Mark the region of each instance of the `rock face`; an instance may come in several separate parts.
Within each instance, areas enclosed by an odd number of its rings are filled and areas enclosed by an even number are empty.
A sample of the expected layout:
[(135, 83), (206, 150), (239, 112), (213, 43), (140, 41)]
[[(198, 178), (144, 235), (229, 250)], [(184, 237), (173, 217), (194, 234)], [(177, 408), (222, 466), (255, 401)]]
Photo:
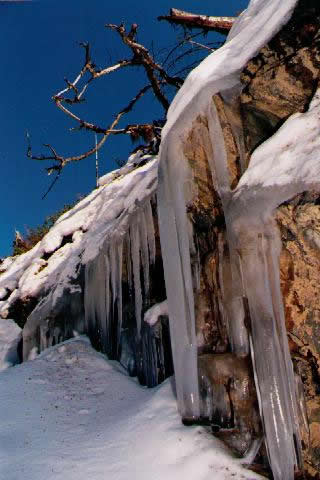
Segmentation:
[(294, 113), (306, 111), (318, 84), (320, 64), (319, 6), (315, 0), (300, 0), (297, 5), (289, 22), (248, 64), (242, 73), (241, 78), (243, 89), (241, 96), (241, 105), (245, 142), (248, 162), (250, 154), (256, 146), (269, 137), (276, 131), (284, 120)]
[(320, 210), (318, 194), (306, 193), (295, 198), (286, 205), (282, 205), (278, 210), (276, 218), (280, 228), (283, 247), (280, 260), (281, 283), (285, 309), (286, 323), (290, 349), (295, 368), (302, 378), (306, 402), (309, 430), (304, 439), (307, 470), (315, 474), (320, 471), (320, 346), (319, 342), (320, 324), (320, 300), (318, 295), (320, 258), (319, 254), (318, 239), (320, 228)]

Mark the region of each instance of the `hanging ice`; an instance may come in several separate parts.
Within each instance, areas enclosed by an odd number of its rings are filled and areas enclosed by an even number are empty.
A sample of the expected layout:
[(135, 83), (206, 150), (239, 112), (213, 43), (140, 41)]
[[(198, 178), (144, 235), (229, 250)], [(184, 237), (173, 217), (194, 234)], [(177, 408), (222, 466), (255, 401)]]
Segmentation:
[[(110, 358), (118, 358), (122, 326), (123, 298), (122, 299), (123, 265), (125, 263), (129, 288), (133, 286), (136, 326), (138, 338), (140, 339), (143, 302), (148, 303), (150, 266), (155, 260), (155, 243), (153, 221), (151, 210), (151, 200), (147, 198), (144, 202), (130, 218), (130, 222), (126, 229), (120, 230), (120, 235), (115, 234), (110, 238), (106, 238), (104, 245), (95, 259), (86, 265), (85, 296), (86, 329), (94, 335), (94, 331), (100, 336), (101, 348), (108, 353)], [(143, 275), (141, 284), (141, 271)]]
[[(256, 383), (269, 458), (275, 480), (293, 480), (295, 465), (301, 465), (300, 437), (294, 375), (287, 342), (279, 278), (279, 261), (280, 243), (277, 229), (272, 220), (272, 211), (284, 201), (305, 190), (319, 188), (320, 169), (318, 160), (320, 151), (319, 128), (319, 94), (315, 95), (308, 112), (293, 115), (272, 138), (256, 150), (236, 189), (231, 191), (224, 140), (219, 117), (211, 97), (219, 91), (226, 102), (230, 102), (230, 92), (239, 91), (239, 73), (246, 63), (289, 19), (296, 2), (264, 1), (252, 1), (234, 25), (226, 45), (206, 59), (187, 79), (170, 108), (161, 146), (158, 198), (160, 229), (169, 311), (179, 409), (182, 416), (197, 418), (200, 414), (194, 308), (190, 254), (191, 248), (186, 206), (190, 200), (191, 170), (184, 158), (183, 142), (199, 115), (207, 119), (211, 145), (207, 152), (214, 182), (222, 202), (226, 222), (230, 264), (225, 264), (223, 275), (229, 284), (225, 290), (229, 320), (229, 333), (233, 350), (237, 354), (248, 353), (250, 340)], [(244, 320), (249, 315), (251, 324), (249, 338)], [(241, 139), (238, 134), (238, 147), (241, 151)], [(238, 125), (232, 125), (233, 131), (237, 132)]]

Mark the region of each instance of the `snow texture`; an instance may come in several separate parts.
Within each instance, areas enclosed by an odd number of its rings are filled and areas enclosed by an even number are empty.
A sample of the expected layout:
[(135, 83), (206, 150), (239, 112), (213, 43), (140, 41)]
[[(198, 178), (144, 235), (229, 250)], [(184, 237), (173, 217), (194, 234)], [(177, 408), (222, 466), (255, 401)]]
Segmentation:
[(167, 300), (163, 301), (163, 302), (156, 304), (146, 311), (144, 315), (144, 321), (150, 325), (151, 326), (155, 325), (158, 321), (160, 316), (168, 316), (168, 307)]
[(21, 329), (13, 320), (9, 319), (0, 319), (0, 370), (3, 370), (20, 362), (18, 351), (18, 345), (21, 338)]
[[(147, 205), (157, 186), (157, 158), (139, 154), (130, 156), (128, 163), (122, 168), (100, 179), (100, 187), (78, 203), (75, 207), (61, 216), (43, 239), (30, 251), (20, 256), (7, 259), (0, 265), (0, 299), (0, 316), (6, 318), (9, 309), (17, 299), (21, 299), (43, 295), (50, 291), (51, 302), (53, 307), (66, 288), (73, 289), (72, 281), (79, 275), (80, 264), (84, 265), (96, 258), (108, 243), (114, 246), (124, 237), (130, 226), (133, 215), (145, 205), (146, 214), (143, 221), (148, 223), (147, 234), (151, 257), (154, 258), (154, 244), (152, 238), (152, 228), (150, 222), (150, 209)], [(116, 288), (116, 273), (111, 267), (113, 288)], [(144, 242), (142, 249), (145, 256), (146, 246)], [(141, 229), (147, 228), (142, 224)], [(121, 255), (118, 250), (116, 254)]]
[[(201, 415), (199, 398), (192, 275), (190, 252), (193, 248), (186, 211), (192, 179), (192, 174), (183, 153), (183, 141), (192, 128), (192, 124), (200, 114), (207, 118), (211, 144), (207, 153), (213, 178), (222, 202), (225, 215), (230, 255), (229, 266), (230, 272), (229, 331), (234, 352), (241, 354), (248, 352), (250, 342), (261, 413), (270, 463), (275, 480), (294, 480), (294, 466), (301, 463), (297, 397), (292, 365), (287, 342), (279, 278), (279, 265), (280, 241), (277, 229), (272, 220), (272, 212), (282, 202), (305, 190), (319, 188), (319, 157), (320, 151), (319, 92), (315, 95), (308, 112), (292, 115), (275, 135), (256, 150), (235, 191), (231, 192), (222, 129), (212, 96), (218, 92), (228, 102), (240, 91), (239, 74), (248, 61), (270, 40), (289, 19), (297, 1), (253, 0), (235, 23), (225, 45), (206, 59), (189, 76), (170, 107), (161, 146), (160, 157), (158, 199), (160, 234), (164, 264), (179, 409), (183, 417), (196, 418)], [(252, 331), (249, 339), (244, 324), (244, 300), (248, 301)]]
[(234, 459), (223, 445), (202, 427), (184, 427), (179, 417), (170, 379), (154, 389), (141, 388), (137, 381), (127, 376), (116, 362), (107, 361), (104, 356), (95, 352), (85, 338), (80, 337), (46, 350), (34, 360), (4, 371), (0, 375), (0, 415), (1, 431), (0, 454), (0, 478), (8, 480), (30, 479), (35, 480), (128, 480), (195, 480), (231, 480), (235, 478), (242, 480), (257, 480), (262, 477), (242, 467), (239, 459)]

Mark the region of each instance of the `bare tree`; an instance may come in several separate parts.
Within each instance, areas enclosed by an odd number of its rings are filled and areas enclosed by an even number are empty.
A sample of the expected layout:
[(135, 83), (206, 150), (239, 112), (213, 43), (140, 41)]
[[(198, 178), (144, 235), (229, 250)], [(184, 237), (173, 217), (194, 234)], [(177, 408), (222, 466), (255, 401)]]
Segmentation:
[[(142, 138), (146, 144), (145, 149), (155, 149), (159, 144), (164, 117), (169, 107), (170, 101), (167, 92), (168, 88), (177, 91), (183, 83), (184, 76), (199, 62), (199, 56), (194, 60), (192, 56), (202, 51), (203, 55), (207, 55), (208, 51), (220, 46), (222, 42), (208, 43), (200, 43), (194, 38), (207, 33), (209, 22), (213, 25), (212, 30), (225, 34), (232, 26), (232, 17), (221, 17), (219, 22), (219, 17), (206, 17), (202, 15), (196, 15), (172, 9), (170, 15), (160, 18), (180, 25), (184, 28), (182, 38), (170, 49), (165, 49), (159, 52), (158, 56), (162, 58), (161, 62), (155, 60), (155, 56), (142, 44), (137, 41), (138, 24), (133, 24), (128, 31), (124, 24), (116, 25), (106, 23), (105, 27), (115, 32), (123, 44), (127, 46), (131, 56), (99, 69), (92, 59), (89, 43), (83, 42), (79, 44), (84, 49), (84, 58), (83, 65), (73, 81), (65, 78), (66, 87), (61, 90), (52, 97), (56, 106), (77, 125), (72, 130), (82, 130), (91, 131), (101, 135), (96, 145), (79, 155), (63, 156), (50, 144), (44, 145), (50, 153), (37, 155), (33, 154), (30, 137), (27, 132), (27, 156), (32, 159), (41, 161), (52, 160), (53, 164), (46, 168), (48, 174), (55, 172), (55, 177), (43, 198), (47, 195), (61, 175), (62, 170), (68, 163), (80, 161), (92, 155), (102, 147), (110, 135), (117, 135), (121, 134), (130, 135), (133, 140)], [(90, 86), (98, 79), (105, 77), (121, 69), (126, 69), (137, 66), (143, 70), (148, 81), (125, 106), (121, 109), (107, 125), (101, 125), (90, 122), (74, 112), (73, 106), (85, 102), (85, 94)], [(153, 93), (162, 109), (162, 119), (145, 124), (128, 124), (122, 128), (118, 127), (120, 120), (133, 109), (142, 97), (149, 91)], [(186, 27), (197, 28), (198, 32), (192, 35), (186, 31)], [(178, 66), (182, 64), (184, 60), (183, 66), (179, 70)]]

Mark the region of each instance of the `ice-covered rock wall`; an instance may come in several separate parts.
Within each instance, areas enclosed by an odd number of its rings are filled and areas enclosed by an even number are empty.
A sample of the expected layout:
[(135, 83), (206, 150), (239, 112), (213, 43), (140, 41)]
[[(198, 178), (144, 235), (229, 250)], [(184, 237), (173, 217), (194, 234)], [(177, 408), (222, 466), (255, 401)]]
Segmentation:
[[(274, 209), (304, 191), (319, 190), (319, 166), (320, 144), (318, 73), (315, 67), (319, 50), (317, 18), (319, 7), (315, 2), (257, 1), (250, 2), (248, 9), (242, 13), (232, 30), (226, 44), (191, 73), (170, 108), (161, 146), (158, 199), (161, 240), (165, 273), (179, 408), (181, 414), (188, 422), (206, 416), (212, 421), (219, 404), (220, 417), (228, 418), (232, 394), (227, 374), (220, 383), (212, 374), (219, 355), (231, 350), (234, 368), (239, 358), (251, 356), (265, 444), (274, 477), (279, 480), (293, 480), (295, 468), (302, 468), (301, 441), (301, 392), (298, 388), (289, 351), (280, 284), (279, 265), (281, 246), (279, 231), (274, 220)], [(250, 60), (271, 40), (284, 50), (274, 61), (282, 64), (292, 59), (290, 82), (296, 85), (301, 50), (307, 49), (309, 86), (305, 91), (300, 86), (300, 98), (290, 99), (294, 86), (287, 93), (287, 121), (278, 128), (285, 114), (268, 113), (268, 99), (262, 92), (253, 109), (248, 98), (244, 116), (242, 108), (244, 97), (239, 76)], [(255, 437), (262, 434), (258, 426), (247, 423), (241, 427), (248, 447), (255, 444)], [(256, 105), (265, 107), (267, 114), (260, 113)], [(204, 338), (204, 333), (211, 328), (211, 338)], [(232, 418), (232, 426), (239, 424), (239, 418)], [(290, 81), (282, 74), (283, 85)], [(258, 55), (256, 62), (263, 71)], [(207, 327), (203, 319), (205, 314), (208, 318)], [(210, 309), (215, 321), (207, 314)], [(252, 89), (258, 97), (260, 91)]]

